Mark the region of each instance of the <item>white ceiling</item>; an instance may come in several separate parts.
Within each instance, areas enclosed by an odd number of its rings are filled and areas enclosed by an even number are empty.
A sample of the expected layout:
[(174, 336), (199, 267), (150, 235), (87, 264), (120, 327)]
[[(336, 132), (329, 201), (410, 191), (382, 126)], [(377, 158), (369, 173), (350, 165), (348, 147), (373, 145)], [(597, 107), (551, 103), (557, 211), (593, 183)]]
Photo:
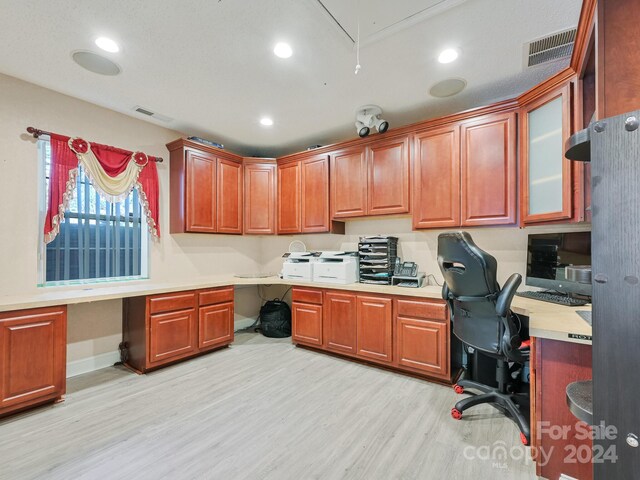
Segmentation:
[[(40, 0), (25, 2), (0, 0), (0, 72), (143, 119), (149, 118), (132, 111), (137, 104), (173, 119), (159, 125), (217, 140), (238, 153), (273, 156), (300, 150), (311, 144), (324, 144), (355, 137), (354, 114), (359, 105), (380, 104), (391, 128), (507, 98), (520, 93), (564, 67), (567, 61), (523, 69), (523, 43), (577, 25), (582, 0), (323, 0), (324, 7), (316, 0), (158, 0), (154, 1)], [(101, 34), (115, 39), (123, 48), (118, 54), (105, 54), (122, 66), (122, 74), (106, 78), (83, 70), (72, 61), (70, 52), (81, 49), (99, 51), (92, 41)], [(427, 92), (433, 84), (450, 76), (467, 79), (468, 89), (453, 98), (432, 99)], [(356, 76), (353, 43), (325, 10), (329, 10), (351, 36), (357, 29), (357, 17), (360, 10), (362, 71)], [(460, 49), (460, 59), (450, 65), (440, 65), (435, 58), (446, 46)], [(273, 56), (273, 44), (285, 40), (292, 45), (295, 54), (287, 60)], [(258, 121), (265, 114), (274, 118), (274, 127), (263, 128)]]

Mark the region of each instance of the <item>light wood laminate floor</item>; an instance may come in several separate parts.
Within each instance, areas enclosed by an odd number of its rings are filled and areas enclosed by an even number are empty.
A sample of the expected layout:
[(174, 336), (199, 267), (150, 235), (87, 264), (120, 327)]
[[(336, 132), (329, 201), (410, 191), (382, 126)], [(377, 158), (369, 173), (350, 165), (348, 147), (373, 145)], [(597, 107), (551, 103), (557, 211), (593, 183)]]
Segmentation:
[[(273, 340), (254, 334), (237, 334), (235, 343), (229, 348), (143, 376), (115, 367), (69, 379), (66, 401), (0, 420), (0, 479), (38, 479), (302, 479), (446, 479), (501, 480), (536, 479), (533, 462), (519, 457), (528, 452), (520, 446), (516, 426), (487, 405), (465, 412), (464, 420), (454, 421), (448, 413), (458, 397), (451, 388), (292, 346), (289, 339)], [(481, 459), (501, 451), (499, 447), (514, 448), (514, 457), (505, 460)]]

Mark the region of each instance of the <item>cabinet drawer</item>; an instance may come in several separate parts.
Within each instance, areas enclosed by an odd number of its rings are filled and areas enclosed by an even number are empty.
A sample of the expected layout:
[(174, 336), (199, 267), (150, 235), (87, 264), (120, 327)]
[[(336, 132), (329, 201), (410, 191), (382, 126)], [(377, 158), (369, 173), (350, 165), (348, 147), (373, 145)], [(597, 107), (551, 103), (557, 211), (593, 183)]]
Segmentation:
[(447, 320), (446, 312), (447, 308), (446, 304), (442, 302), (420, 301), (414, 300), (397, 300), (396, 307), (397, 315), (438, 320), (443, 322)]
[(149, 313), (152, 314), (163, 312), (174, 311), (185, 309), (195, 308), (196, 302), (195, 292), (181, 292), (173, 294), (166, 294), (149, 297)]
[(234, 287), (229, 287), (227, 288), (223, 288), (203, 291), (199, 293), (199, 306), (203, 306), (217, 304), (227, 302), (232, 302), (234, 299)]
[(297, 302), (316, 304), (321, 305), (323, 298), (321, 290), (307, 289), (294, 288), (292, 291), (292, 301)]

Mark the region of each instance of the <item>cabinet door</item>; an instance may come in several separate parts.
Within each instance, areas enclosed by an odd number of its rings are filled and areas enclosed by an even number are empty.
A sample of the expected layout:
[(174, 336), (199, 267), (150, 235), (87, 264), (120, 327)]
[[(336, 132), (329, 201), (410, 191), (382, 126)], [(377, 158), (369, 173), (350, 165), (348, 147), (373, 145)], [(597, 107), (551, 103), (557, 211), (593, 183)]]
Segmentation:
[(409, 174), (410, 167), (409, 160), (409, 136), (376, 142), (367, 148), (368, 178), (368, 208), (367, 215), (401, 214), (409, 212), (410, 208), (409, 197), (410, 197)]
[(246, 164), (244, 167), (244, 234), (275, 234), (276, 229), (275, 222), (276, 211), (275, 207), (276, 199), (276, 164)]
[(357, 311), (355, 294), (331, 292), (325, 293), (324, 312), (324, 345), (325, 349), (339, 353), (355, 355), (356, 351), (356, 321)]
[(323, 155), (302, 161), (301, 166), (301, 195), (302, 205), (301, 209), (302, 233), (323, 232), (329, 231), (329, 162), (328, 157)]
[(456, 227), (460, 225), (460, 126), (453, 125), (421, 133), (416, 135), (414, 141), (413, 204), (413, 229), (428, 228)]
[(149, 320), (149, 362), (153, 364), (160, 364), (164, 362), (172, 361), (191, 354), (197, 351), (197, 343), (195, 313), (195, 309), (189, 309), (174, 312), (150, 315)]
[(322, 306), (303, 303), (292, 302), (292, 339), (294, 343), (299, 343), (318, 346), (322, 346)]
[(216, 233), (216, 160), (213, 156), (188, 150), (186, 154), (186, 180), (187, 184), (186, 191), (186, 231), (191, 232)]
[(392, 361), (392, 301), (388, 298), (384, 298), (364, 296), (358, 295), (357, 300), (357, 355), (363, 358), (380, 362), (389, 363)]
[(217, 232), (221, 233), (238, 234), (242, 234), (242, 186), (243, 182), (242, 171), (242, 164), (225, 159), (218, 159), (217, 172)]
[(409, 369), (445, 377), (450, 372), (448, 349), (448, 330), (446, 322), (429, 319), (421, 319), (402, 316), (397, 316), (397, 346), (398, 364)]
[(522, 109), (521, 147), (522, 151), (521, 186), (522, 194), (521, 204), (522, 222), (527, 224), (568, 219), (572, 217), (572, 185), (571, 162), (564, 157), (564, 142), (569, 137), (571, 129), (570, 86), (566, 86), (539, 99)]
[(27, 405), (49, 398), (57, 398), (64, 394), (66, 373), (66, 307), (54, 307), (45, 309), (38, 309), (0, 314), (0, 413), (13, 406)]
[(516, 113), (502, 113), (488, 115), (461, 125), (461, 187), (462, 191), (461, 226), (472, 226), (512, 224), (516, 222), (516, 187), (517, 183), (516, 170)]
[(331, 154), (330, 182), (331, 186), (331, 219), (363, 216), (367, 215), (367, 171), (365, 150), (362, 146), (360, 148), (341, 151)]
[(301, 199), (301, 166), (299, 162), (294, 162), (282, 165), (278, 165), (278, 179), (277, 183), (278, 193), (278, 200), (277, 205), (278, 213), (277, 218), (279, 234), (301, 233), (301, 211), (300, 207)]
[(232, 342), (234, 337), (234, 306), (233, 302), (228, 302), (220, 304), (210, 305), (204, 307), (200, 307), (199, 312), (198, 345), (199, 349), (202, 350), (228, 344)]

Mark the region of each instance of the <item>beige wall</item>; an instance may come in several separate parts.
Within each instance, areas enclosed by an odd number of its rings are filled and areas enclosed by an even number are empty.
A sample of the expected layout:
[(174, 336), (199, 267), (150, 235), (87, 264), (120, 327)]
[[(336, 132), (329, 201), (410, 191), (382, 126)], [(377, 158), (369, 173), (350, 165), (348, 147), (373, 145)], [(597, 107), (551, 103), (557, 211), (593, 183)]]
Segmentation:
[[(281, 255), (288, 250), (289, 243), (294, 240), (299, 240), (305, 243), (308, 250), (357, 250), (358, 237), (369, 235), (390, 235), (399, 237), (399, 254), (404, 260), (418, 262), (421, 271), (434, 275), (440, 284), (442, 280), (437, 263), (437, 237), (443, 230), (412, 231), (410, 217), (380, 217), (376, 219), (365, 219), (351, 220), (347, 222), (345, 235), (305, 235), (270, 237), (265, 239), (262, 246), (264, 257), (263, 270), (269, 272), (280, 272), (282, 262)], [(466, 228), (478, 246), (494, 255), (498, 261), (498, 279), (501, 284), (513, 273), (519, 273), (525, 276), (526, 264), (527, 234), (534, 233), (580, 230), (590, 230), (589, 225), (561, 225), (529, 228), (503, 227)], [(275, 287), (268, 294), (277, 295), (279, 290)], [(521, 289), (527, 289), (523, 282)]]
[[(27, 125), (76, 136), (132, 150), (139, 150), (168, 159), (165, 143), (179, 137), (180, 133), (146, 122), (0, 74), (0, 273), (0, 295), (24, 294), (37, 291), (38, 272), (39, 206), (38, 161), (35, 140), (24, 131)], [(161, 240), (150, 245), (150, 276), (153, 281), (178, 280), (223, 273), (255, 271), (259, 269), (261, 254), (259, 239), (254, 237), (195, 235), (168, 235), (169, 211), (168, 199), (169, 165), (166, 161), (158, 166), (160, 186)], [(115, 301), (76, 306), (69, 309), (68, 360), (72, 362), (117, 350), (121, 335), (121, 302)], [(259, 307), (253, 290), (242, 290), (237, 293), (239, 300), (239, 317), (253, 316)]]
[[(0, 291), (2, 295), (23, 294), (37, 291), (39, 222), (38, 198), (39, 194), (36, 142), (25, 133), (26, 126), (55, 131), (168, 158), (165, 144), (178, 137), (179, 133), (0, 74), (0, 222)], [(292, 239), (304, 241), (309, 250), (356, 250), (359, 235), (397, 235), (400, 239), (400, 254), (404, 259), (418, 262), (421, 270), (434, 274), (441, 281), (436, 261), (437, 237), (440, 231), (412, 232), (410, 218), (404, 217), (347, 221), (346, 236), (324, 234), (297, 236), (263, 237), (188, 234), (169, 235), (168, 161), (158, 165), (160, 185), (161, 240), (150, 245), (150, 276), (153, 281), (178, 280), (223, 273), (280, 272), (282, 257)], [(108, 301), (69, 307), (68, 362), (81, 362), (101, 356), (111, 360), (121, 339), (121, 301)], [(584, 230), (585, 226), (556, 226), (536, 229), (502, 228), (483, 228), (469, 229), (479, 246), (491, 252), (499, 261), (499, 281), (503, 282), (513, 272), (524, 274), (527, 234), (531, 231)], [(236, 326), (248, 326), (256, 315), (261, 303), (255, 286), (236, 290)], [(283, 295), (284, 288), (263, 289), (268, 297)]]

